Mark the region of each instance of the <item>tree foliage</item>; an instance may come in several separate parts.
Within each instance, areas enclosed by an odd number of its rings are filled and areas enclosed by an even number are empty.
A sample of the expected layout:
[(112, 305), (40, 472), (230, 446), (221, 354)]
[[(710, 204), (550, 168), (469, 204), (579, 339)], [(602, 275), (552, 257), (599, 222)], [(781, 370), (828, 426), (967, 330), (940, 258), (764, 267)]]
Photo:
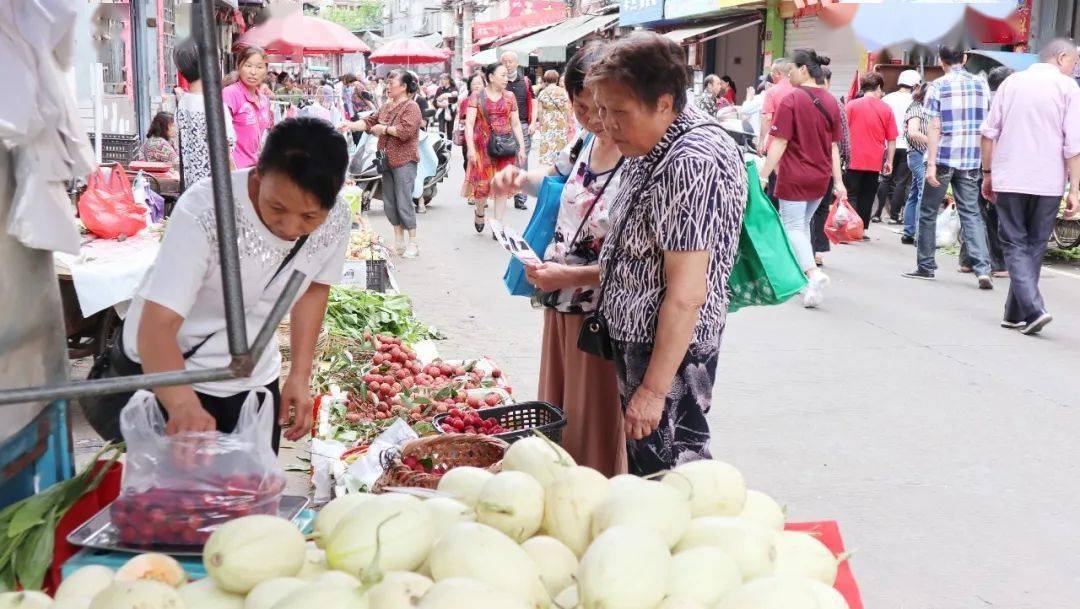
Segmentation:
[(328, 7), (319, 12), (318, 16), (340, 25), (353, 32), (374, 29), (378, 29), (382, 22), (383, 0), (365, 0), (358, 8), (340, 7)]

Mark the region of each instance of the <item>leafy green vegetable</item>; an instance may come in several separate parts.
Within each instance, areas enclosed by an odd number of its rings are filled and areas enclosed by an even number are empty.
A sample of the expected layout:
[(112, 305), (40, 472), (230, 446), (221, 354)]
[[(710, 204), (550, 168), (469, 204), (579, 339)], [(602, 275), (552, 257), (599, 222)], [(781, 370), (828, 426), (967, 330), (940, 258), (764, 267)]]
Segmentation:
[(330, 291), (325, 321), (328, 332), (332, 335), (362, 339), (365, 332), (389, 334), (402, 339), (405, 343), (414, 343), (422, 340), (445, 338), (438, 331), (416, 320), (409, 297), (400, 294), (390, 295), (351, 287), (335, 286)]
[[(21, 588), (28, 590), (39, 590), (52, 560), (57, 523), (82, 496), (96, 489), (105, 475), (122, 454), (124, 449), (123, 444), (109, 444), (104, 447), (83, 470), (70, 479), (58, 483), (42, 492), (15, 503), (0, 511), (0, 586), (9, 590)], [(110, 455), (95, 474), (93, 465), (105, 455)]]

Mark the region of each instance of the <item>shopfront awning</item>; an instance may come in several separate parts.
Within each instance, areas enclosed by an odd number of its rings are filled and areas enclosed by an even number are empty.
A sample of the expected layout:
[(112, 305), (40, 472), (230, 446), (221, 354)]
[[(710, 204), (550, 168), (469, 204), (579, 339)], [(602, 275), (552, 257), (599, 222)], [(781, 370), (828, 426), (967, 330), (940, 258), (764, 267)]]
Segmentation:
[(741, 16), (705, 24), (697, 24), (672, 30), (663, 34), (680, 45), (705, 41), (722, 36), (759, 24), (762, 19), (758, 16)]
[(617, 13), (601, 15), (583, 15), (569, 19), (546, 30), (501, 47), (500, 51), (514, 51), (520, 55), (527, 56), (535, 53), (541, 62), (565, 62), (568, 56), (566, 48), (591, 34), (603, 31), (617, 23), (619, 17)]

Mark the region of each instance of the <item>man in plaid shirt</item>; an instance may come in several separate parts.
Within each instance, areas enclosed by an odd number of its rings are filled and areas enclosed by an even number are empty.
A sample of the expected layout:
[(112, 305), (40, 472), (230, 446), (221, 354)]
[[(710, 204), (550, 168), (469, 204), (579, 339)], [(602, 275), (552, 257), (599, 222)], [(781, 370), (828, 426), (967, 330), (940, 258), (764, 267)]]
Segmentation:
[(939, 50), (940, 63), (947, 73), (929, 85), (924, 104), (929, 118), (926, 183), (919, 211), (917, 269), (903, 276), (920, 279), (933, 279), (937, 267), (935, 259), (936, 221), (939, 209), (950, 185), (961, 223), (963, 240), (981, 289), (993, 289), (987, 246), (986, 228), (978, 206), (979, 184), (981, 161), (981, 138), (979, 130), (989, 106), (990, 92), (986, 81), (964, 70), (964, 52), (958, 48), (942, 45)]

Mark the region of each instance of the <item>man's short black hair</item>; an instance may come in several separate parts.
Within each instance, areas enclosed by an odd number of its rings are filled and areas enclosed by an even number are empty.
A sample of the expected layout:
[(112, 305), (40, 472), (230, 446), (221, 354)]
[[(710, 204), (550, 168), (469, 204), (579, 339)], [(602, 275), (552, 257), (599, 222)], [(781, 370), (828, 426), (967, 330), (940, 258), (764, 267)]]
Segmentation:
[(311, 117), (300, 117), (283, 120), (270, 131), (256, 167), (260, 174), (281, 172), (288, 176), (297, 186), (316, 197), (323, 208), (332, 209), (344, 182), (348, 159), (347, 145), (343, 136), (335, 130), (330, 123), (322, 119)]
[(961, 47), (946, 45), (941, 45), (939, 48), (939, 58), (945, 63), (949, 65), (962, 65), (965, 52)]
[(198, 82), (201, 78), (199, 62), (199, 56), (196, 44), (194, 38), (188, 37), (177, 43), (174, 52), (174, 61), (178, 71), (188, 83)]
[(865, 93), (871, 92), (884, 88), (884, 79), (878, 72), (869, 72), (860, 78), (860, 90)]

